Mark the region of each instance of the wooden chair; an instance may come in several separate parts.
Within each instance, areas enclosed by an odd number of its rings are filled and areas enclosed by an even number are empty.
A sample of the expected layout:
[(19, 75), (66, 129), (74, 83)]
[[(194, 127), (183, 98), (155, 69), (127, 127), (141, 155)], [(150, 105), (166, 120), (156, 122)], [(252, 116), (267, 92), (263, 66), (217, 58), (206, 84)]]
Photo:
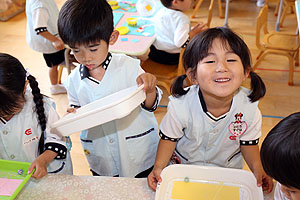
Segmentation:
[(69, 54), (71, 53), (71, 49), (67, 48), (65, 51), (64, 56), (65, 54), (64, 58), (65, 56), (65, 62), (61, 63), (58, 67), (58, 83), (61, 84), (61, 80), (63, 69), (63, 68), (67, 68), (68, 74), (70, 74), (72, 69), (76, 68), (74, 67), (76, 66), (72, 63), (75, 61), (76, 61), (73, 55)]
[[(268, 14), (268, 7), (266, 4), (261, 10), (257, 18), (256, 33), (256, 45), (260, 51), (260, 52), (257, 58), (257, 62), (253, 65), (253, 70), (255, 70), (261, 61), (269, 54), (273, 54), (285, 56), (289, 59), (289, 76), (288, 85), (293, 85), (294, 60), (297, 67), (299, 64), (299, 35), (279, 32), (268, 32), (267, 26)], [(263, 30), (264, 35), (262, 40), (260, 36), (261, 30)]]
[[(191, 19), (195, 18), (200, 7), (203, 1), (204, 0), (198, 0), (191, 16)], [(208, 17), (210, 17), (210, 20), (208, 20), (209, 23), (207, 23), (208, 27), (210, 27), (210, 22), (211, 22), (212, 14), (214, 5), (214, 1), (216, 0), (211, 0), (210, 3), (209, 8), (209, 12)], [(222, 7), (222, 3), (221, 0), (218, 0), (219, 16), (220, 18), (224, 18)]]
[(172, 82), (174, 78), (185, 73), (182, 60), (183, 53), (185, 49), (182, 48), (180, 53), (180, 57), (178, 66), (176, 65), (166, 65), (155, 62), (150, 59), (148, 59), (142, 64), (142, 68), (147, 72), (152, 74), (155, 75), (158, 81), (158, 85), (164, 87), (167, 91), (170, 96), (170, 87)]

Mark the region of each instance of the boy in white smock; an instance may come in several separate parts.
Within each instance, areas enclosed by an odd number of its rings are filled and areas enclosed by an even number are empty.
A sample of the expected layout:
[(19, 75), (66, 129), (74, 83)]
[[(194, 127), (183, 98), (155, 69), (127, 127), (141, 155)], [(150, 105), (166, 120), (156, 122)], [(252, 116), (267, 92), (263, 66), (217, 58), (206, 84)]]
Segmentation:
[(193, 36), (207, 28), (206, 24), (200, 23), (193, 27), (193, 29), (191, 30), (189, 17), (183, 13), (190, 9), (192, 4), (192, 0), (161, 0), (163, 7), (158, 11), (154, 17), (155, 30), (156, 36), (156, 40), (150, 48), (149, 58), (154, 61), (163, 64), (171, 65), (178, 64), (179, 60), (180, 49), (186, 47), (189, 41)]
[(262, 144), (260, 153), (263, 167), (268, 175), (278, 181), (274, 193), (274, 200), (300, 200), (300, 174), (299, 170), (300, 166), (300, 112), (292, 114), (285, 118), (276, 125), (268, 134), (264, 140)]
[[(50, 132), (49, 124), (53, 123), (59, 119), (59, 117), (54, 108), (54, 104), (51, 100), (40, 93), (37, 82), (33, 76), (28, 74), (20, 62), (15, 58), (7, 54), (0, 53), (0, 141), (0, 159), (28, 162), (32, 162), (28, 174), (35, 168), (33, 177), (37, 179), (41, 178), (49, 173), (54, 173), (71, 174), (73, 173), (70, 155), (66, 146), (66, 138)], [(26, 87), (29, 83), (30, 87)]]
[(91, 0), (67, 0), (59, 12), (58, 27), (59, 33), (64, 43), (68, 44), (73, 52), (76, 59), (82, 65), (74, 69), (64, 84), (67, 89), (70, 107), (76, 108), (87, 104), (131, 86), (144, 84), (144, 89), (146, 93), (146, 98), (145, 102), (134, 110), (126, 117), (106, 123), (102, 125), (82, 131), (80, 137), (83, 149), (89, 163), (93, 175), (137, 177), (146, 177), (151, 170), (154, 163), (156, 149), (158, 142), (158, 129), (156, 120), (152, 111), (156, 109), (161, 96), (159, 89), (156, 86), (156, 80), (155, 76), (143, 72), (139, 64), (139, 60), (127, 56), (123, 54), (113, 54), (108, 51), (108, 46), (114, 44), (118, 37), (119, 33), (114, 30), (112, 10), (107, 1), (103, 0), (89, 1)]
[(43, 56), (49, 69), (49, 76), (51, 84), (50, 93), (54, 95), (54, 94), (67, 93), (63, 85), (58, 83), (58, 65), (64, 61), (64, 53), (65, 49), (64, 44), (60, 38), (58, 37), (57, 22), (59, 10), (54, 0), (27, 0), (26, 3), (27, 29), (26, 27), (26, 40), (29, 46), (34, 50), (43, 53)]

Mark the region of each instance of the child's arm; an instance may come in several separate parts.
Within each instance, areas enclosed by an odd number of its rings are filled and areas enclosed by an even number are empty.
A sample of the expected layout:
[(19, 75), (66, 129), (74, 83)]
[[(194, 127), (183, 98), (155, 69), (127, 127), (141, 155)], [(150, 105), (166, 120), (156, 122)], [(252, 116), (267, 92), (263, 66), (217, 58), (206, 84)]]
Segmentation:
[(156, 88), (157, 80), (155, 76), (149, 73), (142, 73), (137, 77), (136, 82), (137, 82), (139, 86), (143, 84), (144, 84), (144, 90), (146, 94), (146, 99), (144, 103), (144, 106), (149, 109), (152, 108), (156, 100), (157, 96), (156, 92)]
[(50, 41), (54, 45), (57, 50), (61, 50), (64, 49), (64, 44), (62, 40), (49, 32), (48, 33), (47, 27), (49, 18), (50, 18), (48, 10), (45, 8), (40, 7), (38, 8), (37, 8), (32, 11), (33, 23), (33, 27), (37, 34), (41, 36)]
[(258, 145), (242, 145), (240, 146), (241, 152), (248, 166), (255, 176), (257, 180), (257, 185), (258, 187), (262, 186), (263, 190), (269, 193), (272, 191), (273, 187), (273, 182), (271, 177), (267, 176), (263, 169), (260, 158), (259, 149)]
[(39, 157), (34, 160), (30, 167), (28, 171), (28, 174), (30, 174), (35, 167), (35, 171), (33, 175), (31, 176), (35, 178), (35, 179), (39, 179), (47, 175), (47, 166), (58, 154), (52, 151), (48, 150), (44, 151)]
[(63, 41), (59, 38), (53, 35), (49, 32), (47, 31), (43, 31), (45, 32), (40, 32), (39, 35), (45, 38), (51, 42), (52, 42), (52, 43), (55, 47), (57, 50), (61, 50), (65, 48), (64, 45)]
[(207, 29), (208, 29), (208, 27), (206, 23), (203, 23), (201, 22), (197, 24), (193, 27), (192, 28), (190, 32), (189, 31), (189, 36), (191, 39), (196, 35), (201, 32)]
[(167, 166), (174, 151), (177, 143), (169, 140), (164, 140), (160, 139), (158, 146), (158, 148), (155, 162), (154, 167), (152, 171), (148, 176), (148, 184), (151, 189), (156, 190), (157, 184), (157, 183), (162, 181), (162, 180), (160, 176), (162, 170)]

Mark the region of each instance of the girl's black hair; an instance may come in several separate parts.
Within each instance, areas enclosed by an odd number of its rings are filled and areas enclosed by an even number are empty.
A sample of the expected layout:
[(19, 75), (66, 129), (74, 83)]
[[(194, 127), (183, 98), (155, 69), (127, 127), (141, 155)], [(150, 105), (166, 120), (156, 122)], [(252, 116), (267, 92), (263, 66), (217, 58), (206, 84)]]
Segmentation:
[(67, 0), (62, 7), (59, 13), (58, 24), (58, 31), (60, 36), (64, 43), (68, 44), (70, 47), (74, 47), (76, 45), (88, 44), (96, 42), (103, 40), (108, 44), (112, 33), (114, 28), (113, 25), (113, 15), (112, 10), (110, 6), (106, 0)]
[(300, 189), (300, 170), (299, 172), (300, 164), (300, 112), (298, 112), (288, 116), (277, 124), (268, 134), (264, 140), (262, 144), (260, 154), (263, 167), (266, 173), (285, 186)]
[[(219, 39), (222, 41), (224, 48), (228, 44), (234, 53), (239, 56), (242, 62), (245, 74), (248, 70), (250, 72), (251, 84), (251, 88), (252, 92), (248, 96), (251, 102), (255, 102), (264, 96), (266, 91), (265, 85), (260, 77), (256, 73), (252, 71), (250, 51), (244, 41), (236, 34), (231, 30), (227, 28), (221, 27), (217, 27), (208, 29), (195, 36), (191, 41), (187, 47), (183, 55), (183, 64), (186, 72), (190, 67), (193, 75), (195, 74), (197, 69), (198, 63), (206, 57), (207, 57), (212, 44), (215, 39)], [(171, 94), (176, 97), (184, 95), (189, 91), (182, 88), (183, 82), (187, 75), (183, 75), (176, 78), (173, 82), (171, 89)]]
[[(26, 78), (26, 71), (20, 61), (14, 57), (8, 54), (0, 53), (0, 117), (9, 116), (14, 114), (16, 110), (21, 109), (26, 100), (24, 94), (24, 90)], [(44, 107), (43, 96), (40, 92), (36, 79), (30, 74), (27, 78), (29, 81), (30, 86), (32, 90), (33, 99), (35, 103), (35, 110), (37, 114), (42, 133), (39, 142), (38, 153), (41, 154), (44, 149), (44, 134), (46, 127), (46, 117)]]

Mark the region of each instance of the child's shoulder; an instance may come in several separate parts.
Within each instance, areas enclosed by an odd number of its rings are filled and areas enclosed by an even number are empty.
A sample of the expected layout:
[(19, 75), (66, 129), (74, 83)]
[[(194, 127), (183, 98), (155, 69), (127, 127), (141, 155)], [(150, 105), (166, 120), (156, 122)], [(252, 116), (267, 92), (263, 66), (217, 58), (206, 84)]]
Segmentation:
[(111, 65), (114, 67), (119, 67), (123, 68), (127, 67), (129, 68), (136, 67), (140, 67), (140, 60), (135, 58), (133, 58), (124, 54), (112, 53), (112, 58)]
[(184, 13), (180, 11), (164, 7), (160, 9), (155, 16), (157, 18), (162, 18), (164, 16), (168, 17), (166, 18), (171, 18), (176, 21), (178, 19), (183, 19), (181, 18), (188, 19), (189, 19), (187, 15)]
[(248, 97), (251, 93), (252, 91), (249, 89), (244, 87), (240, 87), (237, 91), (234, 96), (234, 101), (237, 106), (252, 107), (257, 107), (259, 101), (253, 102), (251, 102), (249, 97)]
[(178, 97), (171, 96), (169, 97), (169, 101), (174, 103), (175, 104), (182, 104), (182, 102), (189, 102), (194, 100), (196, 96), (197, 97), (198, 97), (199, 87), (198, 85), (191, 85), (193, 86), (186, 87), (185, 90), (188, 91), (186, 94)]

